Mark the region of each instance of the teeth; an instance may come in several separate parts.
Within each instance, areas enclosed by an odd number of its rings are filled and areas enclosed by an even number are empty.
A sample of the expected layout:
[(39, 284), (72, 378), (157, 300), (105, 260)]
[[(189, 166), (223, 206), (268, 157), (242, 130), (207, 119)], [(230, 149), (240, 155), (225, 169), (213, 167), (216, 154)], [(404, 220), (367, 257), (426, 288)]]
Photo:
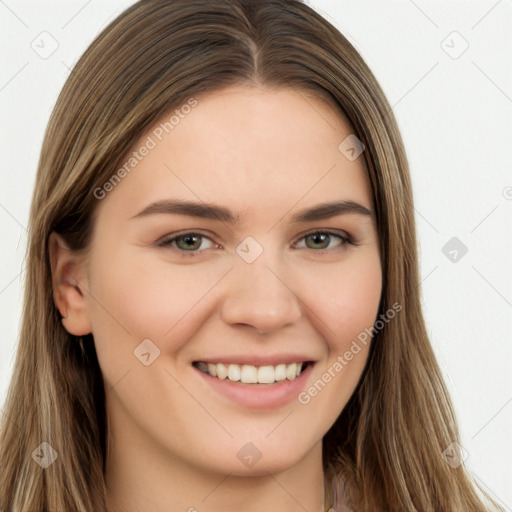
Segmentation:
[[(276, 381), (281, 381), (286, 379), (286, 364), (278, 364), (274, 369), (274, 377)], [(302, 366), (302, 365), (303, 364), (299, 365)]]
[(275, 382), (274, 375), (274, 367), (272, 366), (262, 366), (258, 368), (258, 383), (263, 383), (267, 384)]
[(303, 363), (280, 364), (273, 366), (269, 365), (257, 367), (252, 365), (246, 365), (230, 364), (226, 365), (221, 363), (217, 364), (198, 362), (196, 365), (198, 369), (212, 376), (223, 380), (227, 379), (234, 382), (241, 382), (245, 384), (271, 384), (288, 379), (293, 380), (300, 375), (303, 367)]
[[(226, 379), (228, 375), (228, 370), (226, 366), (222, 364), (217, 364), (216, 367), (216, 376), (220, 379)], [(208, 366), (207, 369), (208, 371)]]
[(197, 362), (197, 366), (201, 371), (205, 372), (208, 372), (209, 369), (207, 364), (203, 362), (199, 362), (198, 364)]
[[(244, 383), (257, 383), (258, 381), (258, 371), (256, 367), (254, 366), (248, 365), (244, 365), (242, 366), (241, 375), (241, 381)], [(211, 372), (210, 375), (212, 375)]]
[(240, 381), (241, 375), (241, 369), (239, 365), (230, 364), (228, 370), (228, 379), (232, 381)]
[(286, 372), (287, 379), (292, 380), (296, 377), (296, 372), (297, 368), (296, 363), (291, 363), (293, 364), (287, 365)]

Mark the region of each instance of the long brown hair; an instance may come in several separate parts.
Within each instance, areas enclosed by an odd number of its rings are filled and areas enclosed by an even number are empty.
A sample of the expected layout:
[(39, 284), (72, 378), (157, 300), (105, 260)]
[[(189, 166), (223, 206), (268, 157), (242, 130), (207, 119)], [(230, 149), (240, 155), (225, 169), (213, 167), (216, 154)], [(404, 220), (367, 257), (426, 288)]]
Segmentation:
[[(345, 487), (355, 510), (396, 512), (485, 511), (493, 502), (471, 477), (463, 463), (453, 469), (442, 457), (443, 450), (460, 440), (453, 408), (426, 332), (421, 306), (412, 192), (406, 155), (392, 110), (370, 69), (346, 38), (317, 12), (298, 0), (147, 0), (136, 3), (117, 18), (94, 41), (73, 69), (58, 99), (45, 134), (31, 208), (23, 317), (15, 364), (2, 419), (0, 437), (1, 490), (0, 507), (1, 512), (106, 512), (105, 485), (106, 428), (105, 391), (92, 336), (72, 337), (63, 327), (53, 299), (47, 240), (52, 230), (61, 234), (73, 250), (86, 250), (94, 227), (95, 191), (109, 180), (137, 139), (165, 114), (194, 98), (226, 86), (244, 84), (267, 88), (291, 87), (327, 99), (344, 113), (362, 144), (376, 212), (383, 273), (383, 289), (379, 316), (399, 303), (404, 309), (374, 335), (367, 364), (353, 396), (323, 440), (323, 458), (326, 481), (333, 482), (334, 510), (338, 496)], [(43, 470), (32, 458), (44, 441), (59, 455), (57, 461)]]

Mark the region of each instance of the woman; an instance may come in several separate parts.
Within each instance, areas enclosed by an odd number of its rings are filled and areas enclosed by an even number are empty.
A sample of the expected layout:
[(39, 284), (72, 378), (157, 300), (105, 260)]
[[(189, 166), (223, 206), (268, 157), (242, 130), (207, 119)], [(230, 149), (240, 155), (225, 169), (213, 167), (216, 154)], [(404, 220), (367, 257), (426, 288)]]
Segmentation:
[(391, 109), (373, 75), (357, 52), (334, 27), (302, 2), (286, 0), (155, 0), (137, 2), (101, 33), (77, 64), (58, 99), (45, 136), (32, 205), (23, 327), (1, 430), (1, 511), (92, 511), (271, 510), (416, 511), (489, 510), (462, 463), (455, 415), (425, 330), (421, 309), (411, 185), (404, 149)]

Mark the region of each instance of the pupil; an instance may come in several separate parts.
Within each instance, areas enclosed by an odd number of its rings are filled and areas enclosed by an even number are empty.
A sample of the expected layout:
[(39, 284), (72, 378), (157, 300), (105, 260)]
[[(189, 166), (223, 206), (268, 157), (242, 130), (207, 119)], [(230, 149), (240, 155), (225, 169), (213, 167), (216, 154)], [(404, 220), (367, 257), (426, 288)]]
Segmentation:
[[(327, 240), (328, 242), (329, 236), (330, 235), (324, 234), (314, 234), (310, 236), (313, 240), (313, 243), (316, 244), (322, 244), (322, 238), (324, 239), (323, 241)], [(316, 241), (319, 240), (320, 238), (320, 241)]]
[(196, 239), (196, 245), (197, 243), (197, 239), (200, 237), (188, 235), (181, 237), (182, 238), (180, 239), (184, 241), (186, 245), (194, 244), (194, 239)]

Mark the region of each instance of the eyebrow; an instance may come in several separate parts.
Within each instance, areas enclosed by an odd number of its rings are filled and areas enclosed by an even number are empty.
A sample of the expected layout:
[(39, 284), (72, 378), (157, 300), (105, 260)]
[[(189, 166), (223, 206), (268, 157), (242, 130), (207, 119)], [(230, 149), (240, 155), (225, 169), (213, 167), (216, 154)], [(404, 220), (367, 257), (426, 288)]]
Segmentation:
[[(185, 215), (200, 218), (218, 220), (229, 223), (235, 226), (241, 223), (241, 215), (232, 213), (229, 209), (216, 204), (183, 200), (162, 200), (150, 204), (132, 218), (138, 218), (155, 214), (170, 214)], [(294, 214), (289, 221), (292, 223), (299, 223), (323, 220), (339, 215), (354, 214), (366, 216), (375, 219), (374, 211), (358, 203), (348, 200), (342, 200), (319, 204), (313, 207), (305, 209)]]

